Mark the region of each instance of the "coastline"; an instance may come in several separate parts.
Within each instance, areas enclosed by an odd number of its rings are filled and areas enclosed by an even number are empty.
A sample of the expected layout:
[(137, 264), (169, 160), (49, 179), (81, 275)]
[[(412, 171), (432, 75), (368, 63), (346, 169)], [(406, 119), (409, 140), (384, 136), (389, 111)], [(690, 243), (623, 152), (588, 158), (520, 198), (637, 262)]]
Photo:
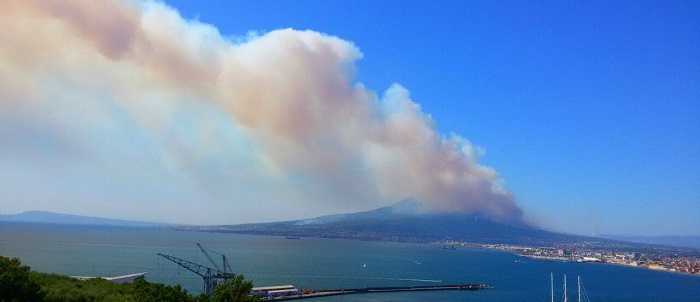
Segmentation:
[[(651, 268), (647, 266), (625, 264), (621, 263), (598, 261), (575, 261), (565, 257), (550, 257), (546, 256), (526, 255), (521, 254), (512, 251), (498, 250), (507, 253), (518, 256), (524, 258), (547, 261), (566, 262), (586, 264), (612, 265), (614, 266), (631, 268), (650, 271), (666, 273), (671, 273), (688, 276), (696, 277), (700, 277), (700, 274), (696, 274), (673, 270), (661, 268)], [(495, 250), (493, 249), (484, 247), (484, 249)]]

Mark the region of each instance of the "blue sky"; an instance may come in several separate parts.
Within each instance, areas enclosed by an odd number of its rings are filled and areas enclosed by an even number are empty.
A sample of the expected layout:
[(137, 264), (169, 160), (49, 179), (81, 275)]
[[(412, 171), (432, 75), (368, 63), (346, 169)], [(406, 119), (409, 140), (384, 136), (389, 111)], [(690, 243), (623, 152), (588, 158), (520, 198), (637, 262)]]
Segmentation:
[(553, 230), (584, 234), (700, 235), (700, 27), (698, 2), (521, 2), (468, 2), (410, 3), (406, 1), (193, 1), (142, 2), (114, 0), (87, 7), (83, 1), (65, 3), (62, 7), (19, 5), (0, 24), (9, 30), (0, 33), (0, 83), (0, 214), (32, 210), (46, 210), (107, 217), (198, 224), (222, 224), (292, 219), (375, 208), (406, 198), (419, 198), (435, 210), (481, 212), (497, 219), (526, 219)]
[(580, 233), (607, 232), (637, 234), (700, 234), (700, 68), (700, 22), (697, 16), (700, 6), (694, 1), (610, 1), (578, 2), (552, 1), (535, 4), (523, 2), (465, 2), (347, 1), (167, 1), (186, 17), (213, 24), (225, 35), (240, 36), (249, 31), (264, 32), (280, 28), (310, 29), (334, 35), (353, 42), (365, 54), (358, 64), (357, 78), (371, 89), (379, 91), (396, 82), (410, 89), (413, 97), (433, 118), (442, 133), (458, 132), (487, 151), (482, 161), (497, 169), (524, 208), (551, 226)]

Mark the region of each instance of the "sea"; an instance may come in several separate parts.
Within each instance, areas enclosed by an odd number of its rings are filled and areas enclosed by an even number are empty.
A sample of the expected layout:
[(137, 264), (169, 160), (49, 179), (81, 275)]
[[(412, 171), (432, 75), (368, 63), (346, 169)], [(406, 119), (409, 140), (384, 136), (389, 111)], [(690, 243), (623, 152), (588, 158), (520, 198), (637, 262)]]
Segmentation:
[[(196, 246), (197, 241), (208, 249), (226, 254), (234, 272), (243, 274), (257, 286), (292, 284), (300, 288), (323, 289), (393, 286), (435, 285), (468, 282), (489, 284), (494, 288), (480, 291), (455, 291), (368, 294), (331, 297), (308, 300), (313, 302), (336, 301), (538, 301), (550, 301), (550, 273), (554, 273), (556, 301), (562, 301), (562, 279), (567, 276), (570, 301), (576, 301), (576, 277), (581, 277), (585, 295), (591, 301), (639, 302), (644, 301), (700, 301), (700, 276), (695, 276), (606, 264), (576, 263), (529, 259), (501, 251), (473, 248), (443, 249), (440, 245), (313, 238), (289, 239), (284, 237), (179, 231), (167, 228), (137, 228), (81, 226), (17, 223), (0, 223), (0, 255), (18, 257), (33, 270), (78, 276), (113, 276), (146, 271), (148, 281), (172, 284), (180, 284), (190, 292), (201, 292), (201, 278), (156, 255), (162, 253), (212, 266)], [(213, 259), (219, 262), (220, 256), (212, 254)]]

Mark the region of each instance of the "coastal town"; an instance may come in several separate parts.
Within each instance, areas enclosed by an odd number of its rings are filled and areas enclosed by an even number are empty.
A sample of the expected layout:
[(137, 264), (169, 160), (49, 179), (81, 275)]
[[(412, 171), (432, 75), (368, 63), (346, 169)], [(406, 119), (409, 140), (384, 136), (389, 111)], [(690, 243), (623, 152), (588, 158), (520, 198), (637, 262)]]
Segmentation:
[[(695, 253), (679, 252), (673, 250), (661, 249), (649, 249), (642, 252), (626, 250), (605, 249), (600, 247), (594, 248), (589, 248), (578, 246), (532, 247), (518, 245), (498, 244), (476, 244), (476, 246), (483, 248), (500, 250), (531, 258), (548, 260), (578, 262), (603, 263), (643, 268), (654, 270), (691, 274), (700, 276), (700, 252)], [(452, 242), (448, 244), (466, 246), (475, 246), (475, 244), (464, 243), (460, 242)]]

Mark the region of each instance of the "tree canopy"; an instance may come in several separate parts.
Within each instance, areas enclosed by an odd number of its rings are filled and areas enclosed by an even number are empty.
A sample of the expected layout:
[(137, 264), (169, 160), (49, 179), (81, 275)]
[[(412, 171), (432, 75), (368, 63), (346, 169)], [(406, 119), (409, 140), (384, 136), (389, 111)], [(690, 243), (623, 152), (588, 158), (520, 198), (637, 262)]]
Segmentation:
[(217, 286), (211, 297), (202, 294), (196, 295), (189, 293), (179, 285), (167, 285), (148, 282), (142, 276), (129, 284), (116, 284), (103, 279), (80, 280), (66, 276), (36, 272), (31, 271), (30, 267), (23, 265), (19, 259), (0, 256), (0, 302), (241, 302), (258, 301), (250, 295), (252, 283), (240, 275)]
[(20, 260), (16, 258), (9, 258), (0, 256), (0, 302), (25, 302), (40, 301), (42, 300), (42, 296), (40, 292), (40, 286), (30, 278), (30, 268), (21, 264)]
[(257, 301), (259, 300), (255, 297), (249, 295), (253, 287), (252, 282), (245, 280), (244, 275), (236, 275), (235, 277), (227, 280), (223, 283), (218, 285), (215, 289), (211, 299), (212, 302), (244, 302)]

